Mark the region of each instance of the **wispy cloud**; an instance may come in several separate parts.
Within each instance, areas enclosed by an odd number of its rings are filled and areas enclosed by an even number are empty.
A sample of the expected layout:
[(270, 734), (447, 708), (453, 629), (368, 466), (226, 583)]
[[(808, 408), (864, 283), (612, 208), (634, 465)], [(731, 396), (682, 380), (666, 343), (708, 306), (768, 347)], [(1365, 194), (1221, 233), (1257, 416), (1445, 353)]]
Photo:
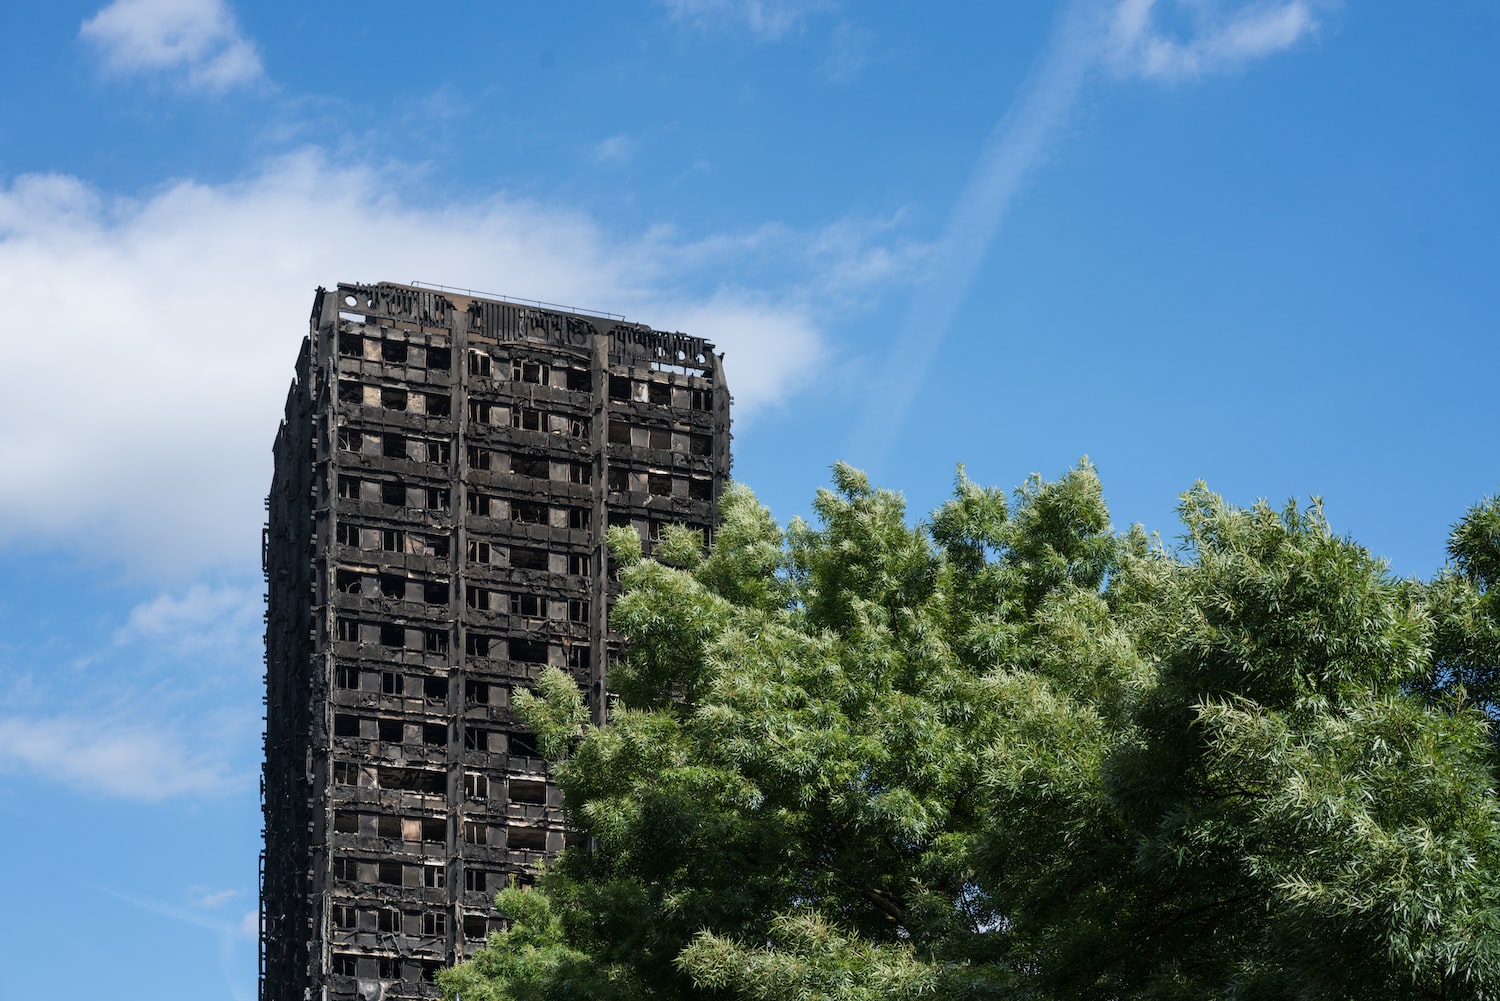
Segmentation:
[(162, 594), (131, 609), (125, 625), (116, 633), (116, 641), (124, 643), (138, 640), (168, 644), (179, 653), (219, 649), (240, 649), (258, 642), (260, 624), (261, 596), (259, 589), (232, 586), (218, 587), (198, 582), (180, 595)]
[(195, 907), (208, 910), (218, 909), (237, 897), (242, 895), (242, 891), (233, 888), (216, 890), (211, 887), (197, 886), (189, 889), (191, 904)]
[(61, 783), (84, 793), (131, 800), (158, 801), (185, 795), (218, 795), (242, 791), (249, 777), (231, 775), (221, 760), (160, 727), (148, 727), (108, 720), (60, 715), (37, 718), (0, 715), (0, 771), (26, 774)]
[(700, 29), (730, 29), (747, 30), (758, 41), (775, 41), (801, 31), (810, 15), (827, 7), (827, 0), (659, 0), (672, 18)]
[(1172, 81), (1236, 69), (1248, 62), (1286, 50), (1314, 33), (1318, 25), (1310, 5), (1302, 0), (1254, 3), (1238, 8), (1212, 2), (1182, 4), (1188, 17), (1188, 29), (1174, 34), (1163, 28), (1159, 0), (1124, 0), (1115, 11), (1108, 42), (1108, 59), (1117, 74)]
[(80, 35), (100, 49), (106, 69), (123, 73), (183, 73), (186, 83), (216, 92), (257, 81), (264, 73), (254, 45), (241, 33), (233, 13), (224, 0), (116, 0), (81, 25)]
[[(847, 242), (818, 255), (808, 287), (767, 295), (735, 266), (759, 252), (737, 236), (681, 238), (659, 229), (636, 236), (613, 234), (579, 211), (498, 196), (472, 202), (417, 206), (404, 199), (401, 174), (334, 164), (314, 150), (276, 161), (242, 182), (212, 185), (180, 180), (139, 199), (107, 195), (71, 176), (33, 175), (0, 186), (0, 293), (15, 305), (7, 323), (37, 335), (11, 338), (6, 362), (14, 372), (45, 372), (71, 357), (69, 392), (58, 395), (44, 379), (16, 379), (0, 398), (0, 469), (0, 542), (49, 545), (126, 562), (138, 573), (190, 580), (206, 567), (255, 565), (271, 446), (315, 284), (344, 280), (425, 280), (625, 312), (635, 319), (708, 337), (729, 353), (737, 420), (747, 420), (808, 388), (827, 350), (818, 309), (819, 283), (843, 283), (878, 266), (879, 252)], [(130, 627), (136, 634), (188, 609), (167, 601), (140, 610)], [(821, 245), (821, 233), (789, 237), (783, 245)], [(223, 598), (200, 592), (190, 597), (197, 608)], [(788, 371), (783, 349), (809, 362)], [(741, 278), (734, 288), (714, 277), (725, 272)]]
[(152, 898), (107, 887), (97, 887), (99, 891), (150, 914), (176, 921), (215, 933), (218, 939), (220, 967), (231, 998), (235, 1001), (248, 1001), (254, 984), (244, 983), (244, 966), (238, 959), (238, 952), (246, 940), (253, 940), (259, 933), (259, 915), (257, 910), (248, 911), (237, 921), (206, 915), (197, 911)]
[(609, 137), (596, 144), (591, 152), (592, 158), (599, 163), (624, 163), (632, 159), (636, 151), (638, 144), (636, 140), (626, 134), (618, 134)]
[(868, 63), (870, 50), (875, 36), (870, 30), (850, 21), (841, 21), (834, 30), (830, 43), (830, 49), (822, 65), (822, 72), (830, 83), (845, 84), (854, 80)]
[(1156, 24), (1157, 0), (1075, 0), (1061, 12), (1048, 46), (1019, 95), (988, 137), (935, 245), (925, 257), (913, 303), (900, 330), (887, 371), (855, 432), (850, 454), (865, 465), (878, 465), (903, 425), (946, 334), (1014, 200), (1031, 172), (1051, 154), (1054, 142), (1068, 122), (1080, 94), (1101, 68), (1108, 67), (1115, 75), (1176, 80), (1234, 67), (1289, 47), (1316, 28), (1309, 8), (1303, 0), (1286, 0), (1227, 8), (1213, 0), (1179, 0), (1194, 27), (1178, 40), (1166, 37)]

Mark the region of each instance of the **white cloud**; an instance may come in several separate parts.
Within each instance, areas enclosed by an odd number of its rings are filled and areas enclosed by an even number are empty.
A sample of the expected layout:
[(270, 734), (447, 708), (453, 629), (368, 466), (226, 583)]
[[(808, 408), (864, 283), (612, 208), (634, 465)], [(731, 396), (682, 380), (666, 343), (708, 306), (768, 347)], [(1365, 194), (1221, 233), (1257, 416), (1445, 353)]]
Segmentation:
[(260, 928), (259, 923), (259, 910), (249, 910), (243, 914), (238, 926), (238, 933), (241, 937), (253, 939), (258, 937)]
[(878, 464), (897, 435), (947, 332), (1011, 206), (1032, 171), (1047, 160), (1078, 99), (1103, 62), (1119, 75), (1179, 79), (1228, 68), (1283, 50), (1316, 28), (1306, 0), (1253, 3), (1226, 11), (1219, 0), (1176, 0), (1195, 27), (1184, 42), (1169, 39), (1156, 24), (1157, 0), (1075, 0), (1060, 13), (1051, 40), (1011, 106), (989, 136), (940, 236), (926, 254), (913, 307), (904, 323), (880, 392), (857, 426), (852, 452), (866, 465)]
[(626, 163), (634, 156), (638, 143), (628, 135), (618, 134), (609, 137), (596, 144), (592, 151), (592, 156), (595, 161), (601, 163)]
[(30, 718), (0, 716), (0, 772), (23, 772), (56, 781), (86, 793), (136, 800), (157, 801), (184, 795), (218, 795), (242, 791), (247, 779), (233, 776), (211, 754), (192, 750), (184, 740), (158, 727), (144, 727), (96, 719), (61, 716)]
[(217, 909), (242, 894), (238, 889), (226, 889), (214, 890), (209, 887), (198, 886), (190, 888), (191, 904), (195, 907), (203, 909)]
[(79, 35), (100, 48), (106, 69), (124, 73), (183, 71), (190, 85), (217, 91), (257, 81), (262, 75), (262, 65), (253, 44), (241, 34), (232, 11), (224, 0), (116, 0), (82, 24)]
[(1229, 9), (1216, 2), (1183, 3), (1190, 27), (1175, 37), (1158, 24), (1159, 0), (1122, 0), (1115, 11), (1108, 44), (1110, 62), (1118, 74), (1173, 81), (1231, 70), (1253, 60), (1285, 50), (1313, 33), (1318, 26), (1311, 9), (1304, 0), (1253, 3)]
[(758, 41), (775, 41), (801, 31), (808, 16), (828, 6), (823, 0), (659, 0), (673, 19), (686, 22), (701, 30), (744, 27)]
[[(708, 266), (734, 275), (736, 238), (685, 243), (655, 230), (636, 238), (615, 238), (581, 213), (499, 196), (474, 204), (414, 207), (399, 196), (400, 179), (366, 169), (333, 166), (315, 152), (279, 160), (244, 182), (216, 186), (181, 180), (140, 199), (110, 197), (66, 175), (25, 176), (0, 189), (0, 292), (13, 306), (7, 320), (8, 391), (0, 397), (0, 542), (52, 545), (128, 562), (139, 572), (184, 575), (233, 560), (242, 569), (257, 558), (271, 447), (316, 283), (418, 279), (624, 312), (634, 319), (705, 336), (730, 354), (729, 380), (739, 422), (809, 386), (819, 368), (788, 366), (774, 354), (783, 348), (813, 361), (826, 354), (816, 308), (823, 290), (810, 286), (777, 299), (745, 287), (693, 292)], [(830, 282), (868, 271), (867, 249), (846, 246), (809, 262)], [(189, 610), (169, 602), (139, 610), (131, 628), (141, 631)], [(785, 238), (782, 245), (828, 246), (817, 233)], [(204, 609), (222, 598), (201, 592), (176, 600)]]
[(181, 654), (209, 649), (236, 650), (259, 642), (261, 599), (261, 590), (241, 587), (217, 587), (197, 582), (179, 597), (164, 593), (134, 607), (116, 637), (119, 642), (139, 640), (168, 644)]
[(869, 60), (869, 50), (874, 38), (873, 33), (866, 28), (844, 20), (835, 28), (830, 45), (830, 50), (822, 65), (823, 74), (830, 83), (843, 84), (853, 81), (863, 69)]

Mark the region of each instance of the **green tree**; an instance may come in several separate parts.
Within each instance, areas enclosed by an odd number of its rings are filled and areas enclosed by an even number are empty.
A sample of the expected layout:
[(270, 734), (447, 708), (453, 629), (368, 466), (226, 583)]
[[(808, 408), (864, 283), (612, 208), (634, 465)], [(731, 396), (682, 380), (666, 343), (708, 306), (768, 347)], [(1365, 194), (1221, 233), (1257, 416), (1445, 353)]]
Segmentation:
[(631, 645), (610, 679), (617, 698), (607, 728), (588, 730), (578, 689), (557, 671), (515, 704), (557, 763), (570, 823), (588, 838), (556, 859), (535, 891), (505, 890), (496, 901), (511, 922), (471, 961), (441, 975), (446, 993), (472, 999), (675, 998), (1465, 998), (1500, 997), (1500, 834), (1490, 738), (1499, 513), (1494, 502), (1474, 508), (1454, 532), (1454, 568), (1428, 586), (1394, 580), (1364, 549), (1332, 532), (1319, 506), (1237, 509), (1200, 487), (1183, 496), (1183, 545), (1169, 552), (1139, 530), (1113, 531), (1096, 474), (1086, 462), (1053, 483), (1032, 478), (1008, 500), (959, 476), (954, 495), (925, 525), (908, 525), (902, 500), (844, 465), (814, 501), (818, 524), (780, 527), (743, 486), (729, 490), (711, 553), (691, 531), (668, 531), (649, 561), (630, 532), (611, 533), (625, 591), (611, 617)]

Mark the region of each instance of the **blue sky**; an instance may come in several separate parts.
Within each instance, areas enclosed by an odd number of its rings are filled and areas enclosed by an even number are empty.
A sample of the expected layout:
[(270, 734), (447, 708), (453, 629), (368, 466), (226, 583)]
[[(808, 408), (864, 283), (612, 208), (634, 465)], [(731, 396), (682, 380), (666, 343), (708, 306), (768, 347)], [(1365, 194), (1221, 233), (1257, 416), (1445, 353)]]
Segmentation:
[(624, 0), (606, 5), (227, 2), (217, 0), (54, 0), (0, 6), (0, 285), (6, 384), (0, 411), (0, 845), (5, 849), (3, 937), (21, 946), (0, 969), (0, 997), (253, 998), (261, 664), (258, 542), (271, 445), (314, 286), (345, 280), (420, 280), (601, 309), (717, 340), (736, 396), (735, 469), (783, 519), (802, 512), (835, 458), (861, 465), (924, 513), (942, 500), (961, 461), (975, 480), (1010, 488), (1033, 472), (1055, 477), (1087, 453), (1100, 468), (1117, 525), (1139, 522), (1171, 539), (1177, 494), (1199, 479), (1236, 502), (1322, 495), (1332, 521), (1409, 576), (1439, 569), (1448, 524), (1500, 485), (1495, 304), (1500, 6), (1473, 0), (1432, 5), (1274, 0), (1091, 0), (947, 6), (815, 0)]

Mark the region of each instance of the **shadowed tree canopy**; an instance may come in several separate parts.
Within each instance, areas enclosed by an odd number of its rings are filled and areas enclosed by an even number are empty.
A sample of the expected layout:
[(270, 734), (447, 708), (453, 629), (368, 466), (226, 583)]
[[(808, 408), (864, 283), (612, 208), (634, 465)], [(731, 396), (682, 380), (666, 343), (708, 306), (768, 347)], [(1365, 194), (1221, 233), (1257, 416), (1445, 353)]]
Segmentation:
[(630, 647), (610, 678), (616, 698), (607, 728), (590, 730), (577, 687), (559, 671), (514, 702), (556, 763), (570, 824), (588, 836), (558, 857), (535, 890), (499, 894), (510, 927), (440, 982), (466, 1001), (569, 999), (1181, 998), (1488, 998), (1500, 996), (1500, 827), (1490, 713), (1500, 699), (1500, 503), (1475, 506), (1452, 532), (1452, 566), (1431, 583), (1395, 580), (1364, 548), (1333, 533), (1319, 505), (1235, 508), (1199, 485), (1181, 498), (1182, 538), (1175, 550), (1111, 527), (1098, 476), (1086, 462), (1052, 483), (1033, 477), (1010, 498), (959, 476), (953, 497), (924, 524), (909, 525), (901, 498), (842, 465), (814, 503), (817, 523), (780, 526), (743, 486), (729, 490), (711, 552), (691, 531), (668, 530), (649, 561), (630, 532), (611, 532), (624, 590), (611, 619)]

